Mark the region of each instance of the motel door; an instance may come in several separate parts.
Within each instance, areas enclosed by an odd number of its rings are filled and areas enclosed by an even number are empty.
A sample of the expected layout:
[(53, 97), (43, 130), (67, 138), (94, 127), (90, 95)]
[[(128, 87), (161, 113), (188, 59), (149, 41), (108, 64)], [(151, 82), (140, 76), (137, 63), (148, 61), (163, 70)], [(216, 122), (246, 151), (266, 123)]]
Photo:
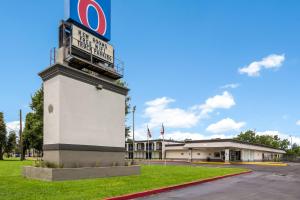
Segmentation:
[(152, 152), (147, 152), (146, 155), (146, 159), (150, 159), (148, 160), (152, 159)]
[(221, 157), (222, 161), (225, 161), (225, 151), (221, 151)]
[(133, 153), (131, 151), (128, 155), (128, 159), (133, 159)]
[(230, 161), (240, 161), (241, 159), (241, 151), (238, 151), (230, 150)]

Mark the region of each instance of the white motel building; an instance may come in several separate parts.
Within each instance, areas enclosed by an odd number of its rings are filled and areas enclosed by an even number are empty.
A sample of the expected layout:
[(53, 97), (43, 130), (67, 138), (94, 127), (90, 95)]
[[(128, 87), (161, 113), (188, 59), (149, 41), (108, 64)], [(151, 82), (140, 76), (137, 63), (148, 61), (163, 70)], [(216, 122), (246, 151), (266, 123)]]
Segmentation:
[(272, 161), (280, 159), (286, 152), (282, 150), (262, 145), (256, 145), (244, 142), (239, 141), (234, 139), (214, 139), (210, 140), (190, 140), (182, 142), (183, 141), (165, 140), (150, 140), (148, 146), (148, 141), (136, 141), (133, 149), (133, 143), (126, 142), (126, 158), (129, 159), (135, 158), (136, 159), (163, 159), (172, 160), (195, 161), (216, 161), (229, 162), (240, 161), (244, 162), (261, 161)]

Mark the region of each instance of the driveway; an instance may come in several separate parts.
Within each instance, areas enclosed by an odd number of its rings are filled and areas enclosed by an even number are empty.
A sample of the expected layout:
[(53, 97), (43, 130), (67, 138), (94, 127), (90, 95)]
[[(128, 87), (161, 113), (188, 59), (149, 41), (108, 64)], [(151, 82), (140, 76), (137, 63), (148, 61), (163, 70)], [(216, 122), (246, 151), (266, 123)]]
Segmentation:
[(140, 199), (142, 200), (167, 200), (171, 199), (178, 200), (263, 200), (300, 200), (300, 164), (291, 164), (287, 167), (275, 167), (255, 166), (251, 165), (245, 166), (233, 166), (236, 167), (244, 167), (252, 169), (254, 172), (250, 174), (224, 179), (187, 188), (160, 194)]

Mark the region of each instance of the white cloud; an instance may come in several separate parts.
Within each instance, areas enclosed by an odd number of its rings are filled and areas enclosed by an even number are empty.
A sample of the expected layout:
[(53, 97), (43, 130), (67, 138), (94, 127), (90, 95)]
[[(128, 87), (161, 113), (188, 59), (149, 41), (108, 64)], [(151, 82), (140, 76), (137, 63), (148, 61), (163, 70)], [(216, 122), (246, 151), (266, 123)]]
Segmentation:
[(144, 117), (150, 119), (146, 124), (148, 124), (150, 128), (155, 128), (160, 127), (163, 122), (166, 127), (173, 128), (190, 128), (196, 126), (200, 120), (208, 116), (208, 114), (213, 112), (217, 109), (228, 109), (235, 105), (234, 97), (228, 92), (226, 91), (221, 95), (217, 95), (213, 97), (207, 99), (204, 104), (196, 105), (190, 108), (185, 109), (179, 108), (173, 108), (169, 105), (175, 102), (175, 100), (171, 98), (165, 97), (159, 98), (146, 102), (146, 107), (144, 113)]
[(236, 122), (232, 119), (228, 118), (226, 118), (214, 124), (209, 125), (206, 130), (213, 133), (223, 133), (231, 131), (237, 131), (239, 130), (247, 124), (244, 122)]
[[(135, 130), (135, 140), (143, 140), (147, 139), (147, 131), (146, 127), (141, 127), (143, 128), (139, 128)], [(130, 138), (132, 138), (133, 134), (132, 136), (132, 131), (130, 134)]]
[(234, 98), (229, 92), (225, 91), (224, 91), (222, 95), (217, 95), (206, 100), (205, 104), (200, 105), (199, 107), (201, 110), (201, 114), (204, 115), (205, 115), (212, 112), (216, 109), (228, 109), (235, 105), (236, 104)]
[(300, 126), (300, 121), (299, 119), (296, 123), (296, 125)]
[(230, 83), (232, 84), (227, 84), (221, 87), (221, 89), (235, 89), (239, 87), (241, 85), (237, 83)]
[(163, 122), (167, 127), (172, 128), (189, 128), (195, 126), (198, 122), (199, 121), (199, 117), (196, 112), (190, 109), (184, 110), (185, 109), (175, 108), (171, 108), (169, 107), (170, 103), (175, 102), (175, 100), (170, 98), (164, 97), (160, 98), (158, 98), (152, 101), (147, 102), (146, 105), (147, 106), (145, 110), (145, 117), (150, 119), (148, 123), (150, 128), (159, 127)]
[(187, 139), (197, 140), (214, 139), (219, 138), (223, 139), (228, 138), (233, 138), (233, 135), (215, 134), (217, 135), (205, 135), (198, 133), (187, 132), (175, 131), (176, 132), (167, 133), (165, 136), (166, 139), (180, 140), (179, 141)]
[(298, 136), (292, 136), (288, 134), (279, 132), (280, 131), (272, 130), (269, 130), (265, 131), (257, 132), (258, 135), (269, 135), (274, 136), (276, 135), (280, 137), (278, 138), (285, 139), (289, 139), (287, 140), (291, 141), (291, 136), (292, 138), (292, 142), (294, 143), (298, 143), (296, 144), (300, 145), (300, 137)]
[(186, 132), (176, 131), (165, 135), (165, 139), (168, 139), (179, 140), (179, 141), (187, 139), (197, 140), (201, 140), (205, 139), (205, 136), (201, 134), (197, 133)]
[(167, 97), (161, 97), (163, 98), (158, 98), (154, 100), (146, 102), (146, 105), (154, 107), (164, 107), (170, 103), (175, 102), (175, 100)]
[[(14, 131), (18, 134), (20, 129), (20, 122), (18, 121), (14, 121), (6, 123), (7, 131), (7, 132)], [(24, 128), (24, 121), (23, 123), (23, 130)]]
[(250, 64), (249, 65), (239, 69), (239, 72), (242, 74), (246, 74), (251, 77), (260, 76), (260, 71), (263, 69), (276, 69), (280, 68), (285, 60), (285, 55), (283, 54), (281, 55), (273, 54), (266, 57), (259, 61), (255, 61)]

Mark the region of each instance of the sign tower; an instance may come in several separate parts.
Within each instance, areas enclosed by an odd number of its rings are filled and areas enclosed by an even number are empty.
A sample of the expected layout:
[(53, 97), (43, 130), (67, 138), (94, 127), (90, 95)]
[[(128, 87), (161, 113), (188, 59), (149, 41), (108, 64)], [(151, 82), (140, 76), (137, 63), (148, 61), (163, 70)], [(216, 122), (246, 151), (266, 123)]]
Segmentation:
[[(53, 170), (50, 180), (64, 180), (82, 178), (91, 178), (107, 176), (138, 174), (140, 170), (138, 166), (125, 167), (125, 98), (128, 92), (127, 88), (115, 83), (123, 77), (123, 65), (115, 62), (114, 49), (109, 43), (111, 36), (110, 17), (111, 4), (110, 0), (66, 0), (66, 20), (61, 22), (59, 29), (59, 47), (55, 55), (56, 60), (54, 64), (39, 74), (43, 80), (44, 94), (44, 152), (43, 161), (53, 163), (62, 168), (61, 173), (55, 178)], [(36, 177), (42, 174), (25, 171), (25, 175), (35, 178), (44, 179), (46, 177)]]

